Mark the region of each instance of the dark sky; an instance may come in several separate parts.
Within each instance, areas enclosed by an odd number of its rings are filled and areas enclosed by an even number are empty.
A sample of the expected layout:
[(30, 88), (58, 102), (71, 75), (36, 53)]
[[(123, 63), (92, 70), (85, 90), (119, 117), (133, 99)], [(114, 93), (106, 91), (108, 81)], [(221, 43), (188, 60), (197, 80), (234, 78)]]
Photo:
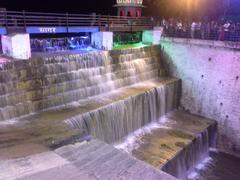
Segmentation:
[[(84, 14), (88, 13), (95, 12), (99, 14), (112, 15), (116, 15), (116, 9), (111, 6), (115, 4), (116, 0), (0, 0), (0, 7), (5, 7), (10, 10), (25, 10), (29, 11), (52, 12), (71, 12), (75, 13)], [(196, 16), (203, 17), (203, 16), (220, 15), (224, 13), (223, 6), (223, 2), (228, 0), (143, 0), (147, 7), (144, 11), (144, 15), (160, 16), (171, 17), (169, 16), (180, 17), (185, 17), (189, 11)], [(240, 15), (240, 0), (229, 0), (232, 8), (229, 12)], [(186, 4), (187, 2), (191, 2), (190, 9)]]
[(115, 0), (0, 0), (0, 6), (12, 10), (20, 10), (41, 11), (50, 11), (61, 12), (65, 12), (88, 13), (95, 12), (105, 14), (110, 14), (115, 13), (114, 9), (111, 5), (115, 4)]

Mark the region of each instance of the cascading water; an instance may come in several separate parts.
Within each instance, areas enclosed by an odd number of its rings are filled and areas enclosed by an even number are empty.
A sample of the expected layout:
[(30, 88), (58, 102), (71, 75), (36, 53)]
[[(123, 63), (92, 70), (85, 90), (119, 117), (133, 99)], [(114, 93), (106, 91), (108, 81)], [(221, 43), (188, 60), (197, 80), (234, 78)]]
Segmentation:
[(126, 138), (120, 144), (116, 144), (115, 147), (131, 154), (137, 158), (150, 164), (180, 179), (184, 180), (189, 178), (188, 176), (194, 169), (196, 165), (206, 158), (209, 154), (209, 148), (214, 146), (216, 139), (216, 124), (213, 120), (200, 119), (192, 115), (188, 115), (187, 113), (179, 111), (173, 111), (168, 114), (154, 123), (149, 124), (145, 127), (134, 132)]
[[(187, 121), (192, 117), (186, 117), (180, 113), (175, 116), (170, 117), (171, 121), (170, 125), (165, 122), (159, 126), (158, 119), (167, 113), (176, 109), (179, 105), (180, 93), (180, 81), (174, 78), (163, 77), (164, 73), (159, 57), (159, 47), (145, 47), (145, 48), (83, 54), (54, 55), (35, 58), (29, 61), (22, 61), (10, 63), (5, 70), (0, 71), (0, 121), (11, 120), (8, 122), (15, 122), (15, 118), (22, 118), (33, 113), (39, 113), (38, 119), (51, 126), (55, 127), (50, 123), (54, 120), (50, 117), (58, 118), (65, 122), (73, 128), (77, 129), (79, 134), (84, 135), (91, 135), (108, 143), (115, 144), (123, 141), (125, 137), (151, 123), (155, 123), (156, 130), (153, 127), (153, 136), (148, 134), (140, 137), (140, 141), (144, 146), (139, 145), (137, 150), (133, 148), (131, 153), (136, 157), (173, 175), (180, 178), (185, 179), (187, 172), (191, 171), (192, 167), (207, 155), (209, 146), (212, 144), (212, 140), (215, 132), (214, 123), (200, 124), (200, 130), (197, 125), (199, 121)], [(32, 129), (40, 127), (45, 131), (49, 133), (48, 128), (44, 128), (35, 121), (27, 128)], [(41, 134), (40, 130), (32, 135)], [(185, 123), (190, 122), (191, 128)], [(31, 134), (23, 132), (24, 136)], [(54, 116), (59, 113), (61, 116)]]
[(215, 145), (216, 139), (216, 124), (213, 124), (210, 126), (202, 132), (198, 134), (191, 144), (190, 144), (176, 155), (172, 159), (162, 166), (162, 170), (181, 179), (188, 179), (188, 175), (193, 170), (196, 165), (209, 156), (209, 149)]
[(82, 132), (82, 134), (91, 134), (96, 137), (109, 143), (114, 143), (121, 140), (125, 136), (149, 123), (154, 122), (160, 117), (166, 113), (176, 108), (178, 104), (177, 96), (175, 97), (179, 88), (178, 81), (172, 83), (163, 85), (155, 88), (144, 93), (134, 96), (132, 96), (126, 99), (117, 101), (108, 105), (92, 111), (71, 118), (65, 121), (70, 125), (75, 128), (79, 128)]
[(6, 120), (23, 116), (32, 113), (63, 105), (83, 99), (95, 96), (115, 90), (122, 87), (127, 86), (144, 81), (157, 78), (160, 66), (158, 57), (151, 52), (151, 48), (150, 48), (132, 50), (107, 52), (100, 52), (88, 54), (75, 54), (44, 57), (40, 57), (27, 61), (23, 61), (15, 62), (9, 65), (6, 70), (0, 72), (0, 78), (1, 82), (0, 87), (0, 120)]

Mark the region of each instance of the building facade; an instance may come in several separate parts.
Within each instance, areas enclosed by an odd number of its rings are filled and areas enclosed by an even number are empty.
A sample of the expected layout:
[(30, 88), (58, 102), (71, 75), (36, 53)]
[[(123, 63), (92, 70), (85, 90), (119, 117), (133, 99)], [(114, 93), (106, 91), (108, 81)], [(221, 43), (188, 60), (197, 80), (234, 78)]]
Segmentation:
[(143, 0), (117, 0), (115, 5), (113, 6), (117, 8), (117, 15), (120, 16), (137, 17), (141, 17), (142, 13), (142, 8), (144, 8), (143, 4)]

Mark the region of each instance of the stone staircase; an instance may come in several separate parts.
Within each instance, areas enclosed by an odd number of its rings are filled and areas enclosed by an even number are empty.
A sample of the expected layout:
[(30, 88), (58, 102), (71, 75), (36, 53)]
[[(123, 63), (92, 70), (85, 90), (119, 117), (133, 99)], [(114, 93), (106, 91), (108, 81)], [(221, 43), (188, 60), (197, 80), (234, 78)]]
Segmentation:
[[(113, 143), (120, 140), (125, 136), (137, 129), (152, 121), (156, 121), (158, 117), (176, 108), (178, 104), (179, 81), (177, 79), (164, 77), (164, 73), (159, 56), (159, 47), (153, 46), (142, 48), (112, 51), (108, 52), (99, 52), (87, 54), (52, 54), (49, 56), (38, 56), (28, 61), (15, 61), (8, 63), (0, 73), (0, 102), (1, 106), (0, 113), (0, 159), (16, 158), (40, 152), (53, 147), (59, 146), (66, 141), (92, 134), (97, 138), (109, 143)], [(30, 147), (28, 151), (26, 147)]]
[(149, 48), (144, 48), (121, 51), (103, 52), (99, 52), (88, 54), (79, 54), (53, 55), (49, 57), (36, 57), (28, 61), (15, 61), (11, 63), (8, 63), (4, 70), (0, 71), (0, 121), (21, 117), (33, 113), (63, 105), (80, 100), (95, 96), (115, 90), (119, 88), (127, 86), (158, 77), (162, 69), (158, 54), (159, 52), (157, 47), (147, 47)]
[[(17, 61), (7, 64), (4, 70), (0, 71), (0, 168), (5, 170), (0, 171), (0, 179), (45, 179), (50, 179), (54, 176), (59, 178), (74, 179), (81, 178), (88, 179), (174, 179), (173, 177), (164, 173), (160, 170), (141, 161), (124, 152), (119, 151), (111, 145), (122, 141), (126, 136), (148, 124), (156, 122), (165, 114), (178, 108), (181, 90), (180, 80), (165, 76), (165, 72), (160, 59), (160, 49), (156, 46), (142, 48), (84, 54), (72, 54), (60, 55), (56, 54), (48, 56), (36, 57), (28, 61)], [(174, 152), (168, 160), (174, 157)], [(136, 155), (137, 158), (142, 159)]]

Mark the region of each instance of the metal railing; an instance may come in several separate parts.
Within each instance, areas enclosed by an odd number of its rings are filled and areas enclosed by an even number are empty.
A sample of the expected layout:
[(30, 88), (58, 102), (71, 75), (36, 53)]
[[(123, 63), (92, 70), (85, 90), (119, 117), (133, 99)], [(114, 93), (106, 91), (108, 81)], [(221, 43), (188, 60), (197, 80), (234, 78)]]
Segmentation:
[(227, 31), (220, 27), (213, 29), (195, 29), (193, 30), (190, 26), (188, 27), (179, 29), (177, 28), (168, 28), (164, 27), (164, 30), (162, 36), (167, 37), (185, 38), (190, 39), (213, 40), (216, 41), (223, 41), (240, 42), (240, 30), (229, 30)]
[(58, 27), (57, 26), (71, 27), (78, 26), (85, 26), (108, 27), (113, 27), (117, 28), (128, 27), (138, 27), (147, 28), (152, 27), (151, 19), (147, 17), (137, 17), (139, 18), (130, 17), (110, 16), (102, 15), (88, 14), (90, 15), (80, 14), (57, 13), (45, 13), (35, 12), (15, 11), (0, 11), (0, 27), (7, 27), (5, 28), (14, 27), (24, 27), (22, 28), (39, 26), (43, 27), (52, 26)]

